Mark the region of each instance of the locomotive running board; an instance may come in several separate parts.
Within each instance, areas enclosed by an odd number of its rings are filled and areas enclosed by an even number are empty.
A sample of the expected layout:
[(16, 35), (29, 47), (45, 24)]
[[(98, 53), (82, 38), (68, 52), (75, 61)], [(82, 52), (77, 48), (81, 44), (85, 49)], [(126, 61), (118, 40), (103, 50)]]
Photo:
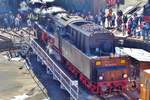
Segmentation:
[(62, 87), (67, 91), (74, 100), (79, 100), (79, 91), (78, 82), (77, 80), (73, 80), (63, 72), (63, 70), (56, 64), (52, 58), (48, 55), (47, 54), (36, 41), (32, 39), (30, 42), (30, 45), (33, 50), (38, 57), (40, 58), (41, 61), (42, 59), (42, 64), (43, 62), (52, 73), (55, 79), (59, 81), (60, 82)]

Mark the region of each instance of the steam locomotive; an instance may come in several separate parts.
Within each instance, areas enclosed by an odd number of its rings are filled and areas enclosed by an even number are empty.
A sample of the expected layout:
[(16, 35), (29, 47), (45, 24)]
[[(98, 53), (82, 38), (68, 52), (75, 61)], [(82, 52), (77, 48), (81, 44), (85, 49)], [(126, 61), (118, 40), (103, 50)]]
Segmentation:
[[(67, 70), (71, 72), (75, 77), (79, 79), (82, 84), (90, 91), (97, 94), (102, 95), (107, 94), (111, 94), (114, 92), (126, 91), (126, 87), (128, 82), (128, 68), (129, 64), (128, 61), (128, 57), (117, 54), (116, 54), (115, 50), (115, 46), (114, 42), (115, 38), (113, 34), (109, 31), (101, 26), (89, 21), (84, 20), (82, 17), (69, 14), (67, 11), (59, 7), (49, 7), (51, 8), (44, 9), (45, 15), (44, 13), (45, 19), (43, 16), (42, 21), (42, 23), (38, 22), (39, 23), (35, 23), (34, 27), (36, 31), (38, 40), (45, 41), (43, 42), (49, 44), (47, 48), (50, 54), (54, 55), (55, 58), (59, 61), (66, 65)], [(47, 37), (48, 35), (48, 40), (46, 39), (46, 41), (44, 37)], [(43, 29), (43, 27), (47, 27), (47, 29)], [(46, 24), (41, 24), (43, 23), (48, 23)]]

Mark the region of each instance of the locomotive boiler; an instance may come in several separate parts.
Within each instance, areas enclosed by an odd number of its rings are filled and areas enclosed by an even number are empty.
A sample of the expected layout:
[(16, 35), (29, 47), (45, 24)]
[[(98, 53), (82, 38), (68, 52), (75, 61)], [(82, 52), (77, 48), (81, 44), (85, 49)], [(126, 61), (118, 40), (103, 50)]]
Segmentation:
[(57, 7), (51, 7), (47, 9), (46, 9), (48, 17), (46, 18), (45, 19), (48, 24), (46, 26), (48, 31), (44, 30), (41, 26), (46, 27), (41, 24), (41, 25), (37, 23), (35, 25), (38, 34), (47, 33), (49, 34), (49, 48), (47, 49), (51, 49), (56, 53), (53, 53), (61, 58), (61, 62), (66, 65), (66, 68), (76, 77), (77, 77), (86, 88), (93, 93), (100, 94), (98, 95), (110, 94), (114, 92), (126, 91), (126, 88), (128, 80), (128, 65), (129, 65), (127, 56), (122, 56), (118, 54), (116, 54), (114, 41), (115, 39), (113, 34), (109, 31), (101, 26), (89, 21), (84, 20), (82, 17), (74, 15), (69, 14), (68, 12), (61, 8)]

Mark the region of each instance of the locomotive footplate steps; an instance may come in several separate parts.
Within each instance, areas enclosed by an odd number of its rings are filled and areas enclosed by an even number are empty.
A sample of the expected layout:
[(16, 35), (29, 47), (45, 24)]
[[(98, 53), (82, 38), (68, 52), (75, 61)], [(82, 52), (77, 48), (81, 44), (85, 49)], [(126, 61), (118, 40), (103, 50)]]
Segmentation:
[(79, 90), (78, 85), (78, 81), (70, 79), (58, 66), (47, 54), (38, 44), (38, 43), (35, 42), (37, 41), (32, 40), (30, 44), (32, 49), (33, 49), (33, 50), (42, 61), (50, 70), (53, 74), (54, 78), (59, 81), (64, 89), (67, 90), (67, 91), (73, 99), (78, 100)]

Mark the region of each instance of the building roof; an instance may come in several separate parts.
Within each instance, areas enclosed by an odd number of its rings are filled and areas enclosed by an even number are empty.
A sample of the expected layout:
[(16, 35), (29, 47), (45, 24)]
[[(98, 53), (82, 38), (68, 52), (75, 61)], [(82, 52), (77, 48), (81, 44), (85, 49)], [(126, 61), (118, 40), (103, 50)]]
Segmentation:
[(146, 72), (148, 74), (150, 74), (150, 69), (145, 70), (143, 71)]
[(131, 57), (139, 61), (146, 62), (150, 62), (150, 52), (146, 51), (142, 49), (128, 48), (119, 48), (118, 51), (119, 49), (121, 54), (122, 53), (126, 54)]

